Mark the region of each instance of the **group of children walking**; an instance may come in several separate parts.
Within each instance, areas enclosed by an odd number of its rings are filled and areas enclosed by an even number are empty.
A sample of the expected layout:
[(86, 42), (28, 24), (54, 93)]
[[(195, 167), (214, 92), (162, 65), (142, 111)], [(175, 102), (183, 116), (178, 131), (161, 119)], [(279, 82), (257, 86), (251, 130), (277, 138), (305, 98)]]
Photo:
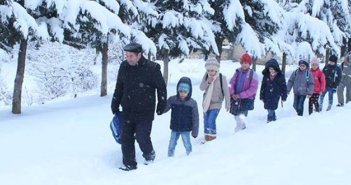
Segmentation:
[[(338, 106), (344, 106), (344, 97), (343, 92), (346, 87), (346, 103), (351, 102), (351, 61), (350, 63), (351, 52), (344, 59), (340, 68), (337, 64), (337, 56), (331, 55), (327, 64), (321, 71), (319, 67), (320, 59), (316, 57), (310, 61), (300, 60), (298, 69), (292, 73), (287, 83), (276, 59), (267, 60), (264, 68), (259, 97), (268, 113), (267, 118), (267, 123), (277, 120), (275, 111), (278, 107), (280, 100), (282, 104), (286, 99), (291, 90), (293, 90), (294, 98), (293, 106), (299, 116), (302, 116), (304, 111), (304, 102), (308, 97), (308, 110), (309, 114), (322, 111), (324, 97), (328, 92), (328, 104), (327, 111), (331, 110), (333, 103), (333, 95), (336, 91), (338, 95)], [(202, 106), (203, 110), (204, 124), (204, 141), (210, 141), (216, 139), (216, 120), (224, 100), (226, 111), (234, 115), (236, 123), (235, 132), (245, 129), (246, 127), (243, 117), (247, 117), (249, 111), (254, 109), (254, 102), (258, 87), (258, 76), (250, 67), (252, 63), (252, 58), (247, 52), (241, 56), (240, 63), (241, 67), (236, 70), (229, 82), (229, 88), (226, 76), (218, 72), (220, 65), (215, 59), (210, 59), (205, 63), (206, 72), (203, 77), (200, 86), (200, 90), (204, 91)], [(198, 136), (199, 124), (199, 115), (196, 101), (191, 98), (192, 92), (192, 86), (190, 78), (186, 77), (182, 77), (177, 84), (177, 94), (168, 98), (166, 112), (172, 109), (171, 116), (171, 136), (168, 151), (168, 157), (174, 156), (175, 147), (180, 136), (182, 137), (183, 142), (187, 155), (191, 154), (192, 148), (190, 140), (190, 135), (195, 138)]]

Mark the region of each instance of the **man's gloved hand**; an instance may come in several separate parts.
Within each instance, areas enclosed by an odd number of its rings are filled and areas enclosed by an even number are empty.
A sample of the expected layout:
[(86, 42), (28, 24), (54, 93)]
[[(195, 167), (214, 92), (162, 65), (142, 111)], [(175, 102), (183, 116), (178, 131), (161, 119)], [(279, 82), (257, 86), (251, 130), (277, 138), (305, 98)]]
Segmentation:
[(116, 107), (111, 107), (112, 111), (112, 112), (114, 115), (118, 112), (120, 112), (119, 107), (120, 106), (114, 106)]
[(336, 92), (336, 88), (332, 88), (332, 92), (335, 93)]
[(166, 104), (158, 102), (156, 110), (157, 115), (162, 115), (163, 114), (166, 107)]

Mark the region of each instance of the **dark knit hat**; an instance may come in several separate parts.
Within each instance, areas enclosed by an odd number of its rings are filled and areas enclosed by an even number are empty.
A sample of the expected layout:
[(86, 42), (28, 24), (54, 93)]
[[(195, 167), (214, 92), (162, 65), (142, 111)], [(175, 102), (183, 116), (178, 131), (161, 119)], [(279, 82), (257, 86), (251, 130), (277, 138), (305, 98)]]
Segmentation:
[(136, 43), (130, 43), (128, 44), (123, 48), (125, 52), (126, 51), (131, 52), (138, 53), (142, 52), (142, 46), (140, 44)]
[(300, 60), (298, 64), (300, 65), (303, 64), (307, 67), (305, 68), (309, 68), (309, 63), (308, 62), (304, 60)]
[(337, 56), (333, 55), (332, 54), (329, 58), (329, 62), (330, 61), (337, 63)]

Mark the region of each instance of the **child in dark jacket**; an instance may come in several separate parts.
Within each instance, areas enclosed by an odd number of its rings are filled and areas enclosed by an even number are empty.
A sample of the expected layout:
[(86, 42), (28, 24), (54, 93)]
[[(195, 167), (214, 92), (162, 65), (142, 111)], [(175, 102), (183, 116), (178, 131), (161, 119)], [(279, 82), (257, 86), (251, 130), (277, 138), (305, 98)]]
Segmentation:
[(325, 80), (325, 76), (324, 74), (319, 68), (320, 59), (316, 57), (312, 59), (311, 64), (311, 69), (310, 71), (314, 79), (314, 91), (313, 95), (309, 98), (309, 114), (312, 114), (313, 110), (313, 106), (315, 106), (315, 108), (316, 112), (319, 112), (319, 102), (318, 102), (320, 94), (322, 94), (325, 90), (326, 83)]
[(326, 110), (328, 111), (331, 109), (333, 102), (333, 96), (336, 91), (336, 89), (338, 86), (341, 80), (342, 74), (341, 69), (338, 65), (337, 67), (337, 58), (335, 55), (331, 55), (329, 58), (329, 62), (328, 63), (323, 69), (323, 73), (325, 74), (326, 82), (326, 86), (325, 90), (321, 95), (319, 98), (319, 106), (320, 104), (319, 110), (322, 111), (323, 105), (324, 96), (328, 93), (328, 106)]
[(268, 123), (272, 121), (276, 121), (276, 116), (275, 111), (278, 107), (280, 97), (282, 101), (286, 101), (287, 95), (287, 88), (286, 81), (284, 75), (281, 71), (278, 62), (274, 59), (272, 59), (265, 63), (265, 68), (262, 72), (263, 76), (261, 86), (260, 94), (260, 98), (264, 103), (264, 108), (268, 110), (267, 123)]
[(186, 150), (186, 154), (189, 155), (192, 151), (192, 147), (190, 139), (190, 132), (193, 138), (195, 138), (198, 136), (199, 124), (199, 116), (197, 104), (195, 100), (191, 98), (192, 90), (192, 86), (190, 78), (186, 77), (182, 77), (179, 81), (177, 85), (177, 95), (172, 96), (168, 98), (167, 102), (167, 106), (165, 112), (166, 112), (172, 109), (171, 114), (171, 120), (170, 129), (172, 130), (168, 150), (168, 156), (170, 157), (174, 156), (175, 147), (180, 136), (182, 137), (183, 143)]

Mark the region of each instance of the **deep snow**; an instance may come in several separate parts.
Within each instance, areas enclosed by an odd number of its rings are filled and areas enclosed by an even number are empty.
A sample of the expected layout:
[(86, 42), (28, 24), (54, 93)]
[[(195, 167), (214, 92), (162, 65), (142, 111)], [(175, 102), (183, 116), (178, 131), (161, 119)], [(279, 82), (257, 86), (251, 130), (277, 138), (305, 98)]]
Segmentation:
[[(351, 135), (351, 127), (348, 120), (351, 109), (349, 104), (342, 108), (336, 107), (336, 96), (332, 110), (328, 112), (315, 113), (310, 116), (297, 117), (292, 107), (292, 96), (289, 96), (283, 108), (279, 107), (277, 113), (278, 121), (266, 124), (266, 112), (263, 108), (263, 104), (256, 97), (255, 110), (250, 112), (247, 120), (247, 129), (234, 134), (235, 122), (233, 116), (222, 109), (217, 120), (218, 139), (204, 144), (200, 144), (203, 134), (202, 116), (200, 116), (200, 133), (198, 138), (192, 140), (193, 146), (193, 152), (190, 156), (186, 156), (182, 141), (179, 139), (174, 158), (167, 158), (167, 150), (170, 133), (169, 124), (170, 112), (161, 116), (156, 116), (153, 126), (152, 139), (157, 155), (155, 162), (149, 166), (142, 165), (143, 159), (137, 145), (137, 152), (138, 170), (129, 172), (125, 172), (117, 169), (121, 164), (121, 152), (120, 145), (116, 144), (109, 129), (109, 123), (112, 118), (110, 108), (111, 90), (109, 96), (101, 98), (97, 95), (28, 107), (23, 107), (23, 115), (12, 115), (9, 107), (0, 111), (0, 184), (7, 185), (63, 185), (115, 184), (122, 185), (135, 184), (172, 185), (199, 184), (203, 185), (222, 184), (257, 185), (351, 185)], [(175, 94), (175, 86), (180, 77), (186, 75), (192, 78), (194, 86), (193, 97), (201, 106), (202, 93), (199, 89), (199, 84), (204, 72), (204, 63), (196, 60), (191, 60), (179, 64), (175, 62), (169, 64), (173, 72), (169, 76), (168, 97)], [(221, 71), (229, 80), (238, 64), (226, 61), (221, 64)], [(261, 79), (262, 66), (257, 69)], [(288, 69), (290, 73), (295, 67), (291, 65)], [(200, 115), (203, 110), (199, 107)]]

